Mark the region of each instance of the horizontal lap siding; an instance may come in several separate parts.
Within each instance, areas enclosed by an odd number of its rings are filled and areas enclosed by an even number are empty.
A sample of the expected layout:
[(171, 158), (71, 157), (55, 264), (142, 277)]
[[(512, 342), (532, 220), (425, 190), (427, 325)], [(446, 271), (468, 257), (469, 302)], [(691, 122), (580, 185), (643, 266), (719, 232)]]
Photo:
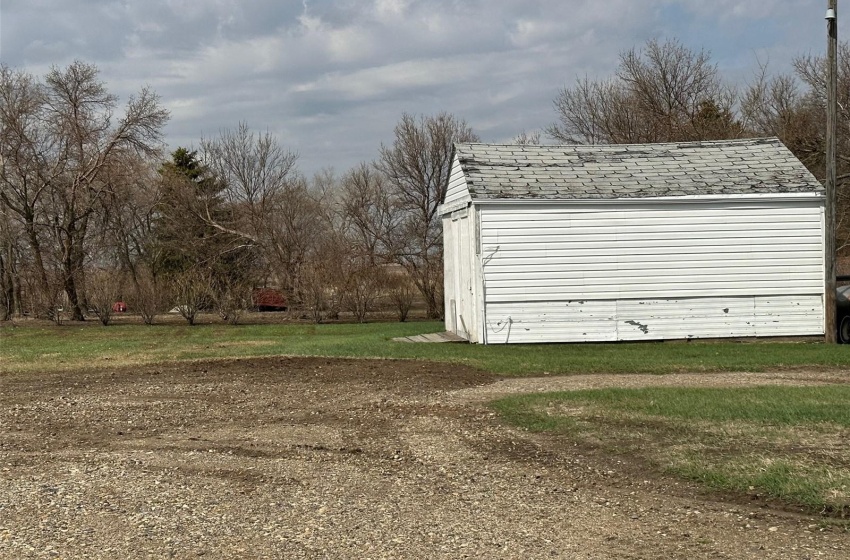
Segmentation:
[(443, 204), (448, 204), (464, 200), (471, 200), (466, 181), (466, 178), (456, 157), (455, 157), (448, 181), (446, 195)]
[(481, 232), (488, 342), (531, 342), (757, 336), (790, 336), (823, 333), (823, 257), (820, 201), (804, 202), (751, 203), (652, 203), (617, 206), (608, 205), (508, 206), (482, 208)]
[(793, 336), (823, 332), (822, 297), (817, 296), (759, 296), (727, 298), (700, 298), (673, 300), (619, 300), (618, 305), (618, 334), (620, 340), (648, 340), (652, 339), (772, 336)]
[(519, 303), (486, 303), (486, 329), (487, 343), (510, 343), (616, 341), (616, 301), (574, 301), (572, 302), (548, 302), (542, 305)]
[(646, 205), (548, 208), (541, 206), (483, 209), (482, 214), (481, 239), (488, 301), (566, 300), (575, 299), (648, 298), (663, 299), (682, 296), (780, 294), (809, 294), (822, 292), (823, 279), (821, 209), (817, 203), (794, 207), (782, 203), (753, 205), (729, 204), (662, 204)]
[(698, 298), (659, 300), (626, 300), (550, 302), (544, 305), (533, 305), (518, 303), (495, 303), (487, 305), (487, 343), (583, 342), (630, 341), (691, 338), (713, 338), (811, 335), (822, 333), (822, 300), (820, 296), (771, 297), (742, 297), (732, 298)]

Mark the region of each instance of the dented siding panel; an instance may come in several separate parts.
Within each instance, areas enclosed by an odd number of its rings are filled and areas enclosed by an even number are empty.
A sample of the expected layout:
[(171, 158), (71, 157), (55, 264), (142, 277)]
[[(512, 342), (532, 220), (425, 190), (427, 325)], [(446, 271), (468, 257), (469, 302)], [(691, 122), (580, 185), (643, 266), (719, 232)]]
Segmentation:
[(492, 303), (487, 305), (487, 339), (489, 343), (514, 343), (631, 341), (700, 338), (727, 338), (781, 336), (803, 336), (822, 331), (822, 300), (818, 295), (804, 298), (741, 297), (737, 298), (705, 298), (662, 300), (619, 300), (560, 303), (552, 302), (542, 305)]
[(616, 341), (616, 301), (574, 301), (537, 305), (532, 305), (525, 303), (486, 303), (486, 316), (487, 344), (555, 342), (567, 341), (571, 342)]
[(483, 286), (486, 293), (485, 326), (487, 343), (632, 340), (760, 336), (790, 336), (823, 334), (823, 275), (822, 200), (794, 201), (767, 198), (756, 202), (724, 201), (703, 202), (659, 201), (625, 205), (552, 203), (480, 206)]
[(757, 330), (756, 336), (773, 336), (769, 333), (790, 329), (793, 325), (797, 325), (797, 334), (803, 331), (807, 331), (811, 333), (823, 334), (823, 301), (822, 296), (803, 297), (778, 295), (779, 296), (756, 298), (755, 303), (755, 326)]
[(818, 296), (777, 297), (760, 296), (729, 298), (705, 298), (670, 300), (640, 301), (618, 301), (618, 335), (620, 340), (645, 340), (675, 338), (788, 336), (807, 335), (822, 330), (822, 297)]

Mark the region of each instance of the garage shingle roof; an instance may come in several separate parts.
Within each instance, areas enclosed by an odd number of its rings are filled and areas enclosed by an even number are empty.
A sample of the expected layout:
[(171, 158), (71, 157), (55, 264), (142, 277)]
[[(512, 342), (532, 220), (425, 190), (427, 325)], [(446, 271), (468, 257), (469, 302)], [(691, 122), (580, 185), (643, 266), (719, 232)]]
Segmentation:
[(682, 196), (821, 192), (822, 186), (797, 158), (776, 138), (652, 144), (527, 146), (469, 143), (455, 144), (455, 152), (466, 178), (472, 199), (607, 199)]

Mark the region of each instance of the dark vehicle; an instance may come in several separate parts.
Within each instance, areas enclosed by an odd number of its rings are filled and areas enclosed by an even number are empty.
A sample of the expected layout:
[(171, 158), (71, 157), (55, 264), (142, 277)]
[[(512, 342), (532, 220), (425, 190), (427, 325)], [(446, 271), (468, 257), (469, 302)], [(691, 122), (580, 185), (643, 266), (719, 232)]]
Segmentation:
[(841, 343), (850, 344), (850, 285), (846, 286), (837, 287), (836, 301), (837, 309), (837, 316), (836, 320), (838, 327), (838, 338)]

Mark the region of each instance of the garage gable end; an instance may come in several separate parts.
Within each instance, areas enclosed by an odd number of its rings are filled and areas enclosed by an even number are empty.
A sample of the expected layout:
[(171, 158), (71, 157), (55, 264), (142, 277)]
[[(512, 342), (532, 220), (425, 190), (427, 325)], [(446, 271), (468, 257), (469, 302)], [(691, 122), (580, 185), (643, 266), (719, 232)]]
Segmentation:
[[(823, 335), (824, 254), (822, 186), (776, 138), (690, 143), (613, 146), (519, 146), (460, 144), (455, 147), (455, 165), (461, 175), (445, 205), (459, 203), (471, 206), (474, 258), (459, 260), (453, 246), (462, 242), (448, 234), (444, 241), (454, 260), (446, 278), (447, 294), (457, 297), (459, 284), (480, 286), (476, 308), (481, 310), (479, 341), (489, 343), (601, 341), (760, 336)], [(464, 284), (454, 276), (476, 279)]]

